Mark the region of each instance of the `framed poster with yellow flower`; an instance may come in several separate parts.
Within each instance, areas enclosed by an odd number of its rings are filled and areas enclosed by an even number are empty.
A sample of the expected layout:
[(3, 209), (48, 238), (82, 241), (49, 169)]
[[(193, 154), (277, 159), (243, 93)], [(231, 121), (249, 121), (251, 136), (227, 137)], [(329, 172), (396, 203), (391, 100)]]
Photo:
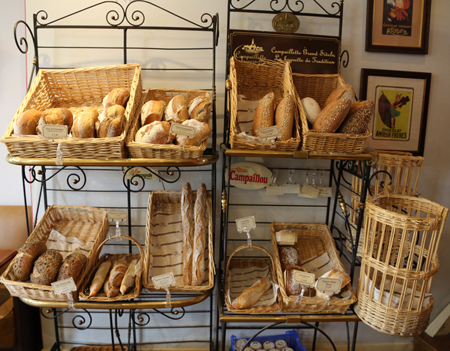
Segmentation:
[(367, 0), (367, 7), (366, 34), (366, 51), (403, 53), (424, 54), (428, 54), (428, 43), (430, 20), (431, 0)]
[(404, 151), (412, 152), (414, 155), (423, 156), (424, 150), (428, 104), (430, 89), (431, 73), (384, 70), (370, 69), (362, 69), (361, 76), (360, 100), (374, 100), (375, 108), (375, 114), (369, 128), (372, 135), (366, 140), (366, 146), (375, 150)]

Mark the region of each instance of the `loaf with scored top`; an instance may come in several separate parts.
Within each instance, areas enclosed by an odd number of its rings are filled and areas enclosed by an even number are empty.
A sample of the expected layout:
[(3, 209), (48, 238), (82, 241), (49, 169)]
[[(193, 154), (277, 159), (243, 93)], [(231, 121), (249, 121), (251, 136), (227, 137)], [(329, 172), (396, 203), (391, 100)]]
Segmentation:
[(34, 264), (33, 271), (30, 276), (31, 283), (42, 285), (51, 285), (51, 283), (55, 281), (60, 267), (63, 261), (62, 255), (58, 251), (54, 250), (48, 250), (38, 257)]
[(194, 242), (193, 247), (192, 270), (192, 286), (201, 286), (205, 278), (205, 264), (204, 260), (205, 256), (206, 238), (208, 222), (207, 209), (207, 191), (206, 186), (203, 182), (197, 189), (197, 195), (194, 206)]
[(56, 279), (57, 281), (65, 279), (72, 277), (75, 282), (76, 282), (83, 268), (87, 261), (87, 257), (84, 254), (75, 252), (68, 255), (64, 260), (60, 268)]
[(280, 131), (281, 135), (276, 139), (280, 141), (286, 141), (292, 138), (292, 132), (294, 121), (294, 108), (295, 108), (293, 95), (287, 94), (280, 102), (276, 108), (275, 117), (275, 123)]
[(192, 197), (193, 196), (191, 188), (190, 183), (185, 183), (182, 188), (181, 205), (181, 214), (183, 230), (183, 284), (189, 286), (192, 282), (192, 265), (193, 255), (194, 233), (194, 220), (193, 213), (194, 213)]
[(24, 244), (21, 248), (18, 249), (18, 253), (15, 258), (12, 267), (13, 280), (22, 281), (26, 281), (28, 280), (34, 264), (35, 260), (40, 256), (47, 250), (47, 245), (43, 242), (32, 242)]
[(274, 125), (275, 98), (274, 92), (265, 95), (260, 102), (257, 107), (255, 111), (253, 125), (253, 135), (258, 136), (257, 132), (258, 130), (270, 127)]

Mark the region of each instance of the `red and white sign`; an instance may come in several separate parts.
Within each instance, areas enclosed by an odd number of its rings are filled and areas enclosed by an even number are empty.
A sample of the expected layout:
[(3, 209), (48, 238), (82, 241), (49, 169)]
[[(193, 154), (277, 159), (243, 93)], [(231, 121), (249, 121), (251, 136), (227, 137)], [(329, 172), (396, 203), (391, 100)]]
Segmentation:
[[(261, 189), (272, 183), (272, 172), (268, 168), (256, 163), (244, 162), (232, 164), (229, 174), (230, 180), (230, 184), (238, 188), (255, 190), (256, 189)], [(226, 173), (228, 182), (228, 170)]]

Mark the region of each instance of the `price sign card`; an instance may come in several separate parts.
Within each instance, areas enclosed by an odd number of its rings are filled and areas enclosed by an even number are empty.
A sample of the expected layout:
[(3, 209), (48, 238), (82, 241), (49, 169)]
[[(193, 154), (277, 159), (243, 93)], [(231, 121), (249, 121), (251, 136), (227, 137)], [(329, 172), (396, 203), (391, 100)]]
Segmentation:
[(67, 138), (68, 134), (68, 126), (66, 125), (44, 125), (42, 129), (42, 134), (44, 138), (54, 140), (59, 139), (63, 139)]
[(305, 183), (301, 188), (301, 194), (303, 194), (307, 196), (305, 197), (310, 197), (316, 199), (318, 198), (320, 191), (320, 190), (309, 185)]
[(298, 184), (285, 184), (283, 185), (282, 185), (284, 189), (284, 193), (287, 194), (299, 194), (300, 192), (300, 185)]
[(270, 127), (261, 129), (256, 131), (258, 137), (265, 138), (275, 138), (280, 136), (282, 134), (277, 126), (272, 126)]
[(174, 276), (172, 272), (171, 272), (161, 275), (155, 276), (151, 278), (155, 289), (164, 289), (169, 287), (175, 285), (175, 280)]
[(319, 196), (322, 197), (332, 197), (332, 188), (330, 187), (321, 187), (319, 186), (318, 188), (319, 192)]
[(256, 228), (256, 224), (255, 217), (253, 216), (248, 216), (250, 217), (245, 217), (238, 219), (236, 219), (236, 223), (238, 232), (247, 232), (255, 228)]
[(134, 167), (126, 173), (125, 178), (127, 179), (131, 179), (135, 176), (141, 177), (142, 179), (156, 181), (160, 179), (155, 174), (159, 174), (157, 170), (149, 167), (145, 168), (139, 167)]
[(293, 281), (301, 285), (306, 285), (312, 287), (316, 286), (315, 285), (315, 274), (301, 271), (298, 270), (294, 270)]
[(280, 185), (274, 184), (272, 184), (266, 187), (266, 195), (284, 195), (284, 187)]
[(113, 211), (109, 210), (108, 213), (109, 220), (112, 221), (116, 222), (117, 221), (126, 221), (128, 216), (126, 211)]
[(177, 123), (172, 123), (170, 129), (170, 133), (178, 135), (181, 135), (186, 136), (191, 138), (195, 135), (196, 129), (195, 127), (187, 126)]
[(51, 283), (54, 293), (58, 295), (67, 294), (69, 293), (77, 290), (77, 288), (73, 278), (71, 277), (69, 278)]
[(341, 290), (341, 286), (342, 282), (340, 279), (332, 278), (319, 278), (316, 285), (316, 289), (324, 292), (328, 292), (337, 293)]

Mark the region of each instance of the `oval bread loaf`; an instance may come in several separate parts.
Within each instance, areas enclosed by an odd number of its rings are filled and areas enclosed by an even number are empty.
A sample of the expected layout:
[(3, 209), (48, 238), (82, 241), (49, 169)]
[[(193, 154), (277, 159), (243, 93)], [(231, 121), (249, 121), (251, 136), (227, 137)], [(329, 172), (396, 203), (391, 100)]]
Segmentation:
[(45, 110), (40, 119), (36, 128), (37, 134), (42, 134), (43, 128), (46, 125), (66, 125), (68, 128), (68, 132), (70, 134), (73, 123), (73, 115), (71, 111), (65, 108), (52, 108)]
[(141, 111), (141, 126), (144, 126), (151, 123), (155, 121), (161, 121), (164, 115), (164, 112), (166, 108), (166, 103), (162, 100), (159, 101), (155, 100), (152, 100), (148, 101), (142, 106)]
[(279, 246), (278, 248), (280, 259), (280, 263), (283, 271), (291, 267), (292, 266), (299, 266), (301, 265), (300, 260), (300, 256), (298, 250), (293, 246)]
[(184, 95), (177, 95), (172, 98), (167, 106), (165, 114), (165, 121), (169, 122), (180, 123), (184, 122), (184, 121), (188, 120), (188, 113)]
[(116, 137), (121, 135), (125, 118), (125, 107), (118, 105), (114, 105), (107, 108), (105, 112), (105, 118), (100, 122), (97, 134), (98, 138), (112, 137)]
[(347, 116), (344, 121), (341, 125), (338, 130), (339, 133), (354, 134), (361, 134), (365, 133), (372, 118), (375, 110), (373, 101), (368, 100), (366, 101), (358, 101), (350, 105), (350, 109)]
[(130, 89), (126, 88), (115, 88), (106, 95), (103, 100), (103, 108), (104, 110), (111, 106), (116, 105), (121, 105), (121, 106), (125, 107), (127, 103), (130, 96)]
[(350, 99), (352, 103), (356, 101), (355, 96), (355, 92), (353, 88), (350, 84), (345, 84), (332, 91), (331, 93), (328, 97), (324, 105), (323, 104), (323, 109), (331, 103), (341, 99), (345, 99), (346, 98)]
[(75, 137), (80, 138), (94, 138), (96, 130), (95, 126), (98, 121), (98, 117), (99, 115), (97, 110), (91, 106), (87, 108), (83, 109), (81, 113), (75, 117), (73, 124), (72, 132)]
[(301, 99), (301, 103), (308, 121), (313, 125), (317, 117), (320, 113), (321, 109), (319, 105), (315, 99), (308, 97), (304, 97), (306, 98)]
[(176, 137), (176, 144), (183, 146), (198, 146), (204, 141), (208, 138), (212, 131), (208, 123), (197, 121), (199, 120), (192, 119), (185, 121), (181, 124), (185, 126), (194, 127), (195, 129), (195, 133), (193, 137), (191, 137), (179, 134)]
[(265, 95), (260, 102), (257, 107), (255, 111), (253, 125), (253, 135), (258, 137), (257, 131), (261, 129), (267, 128), (273, 126), (274, 122), (275, 98), (274, 92)]
[(42, 111), (32, 109), (23, 112), (16, 120), (13, 127), (13, 133), (17, 135), (36, 135), (36, 128), (41, 117), (43, 113)]
[(294, 102), (294, 98), (291, 94), (287, 94), (280, 102), (276, 108), (275, 117), (275, 122), (281, 134), (276, 140), (282, 141), (286, 141), (292, 138), (292, 132), (294, 121), (294, 110), (295, 106)]
[(135, 141), (137, 142), (153, 144), (169, 144), (173, 142), (175, 135), (170, 133), (170, 123), (163, 121), (154, 121), (148, 125), (141, 127), (136, 134)]
[(342, 123), (347, 115), (349, 111), (352, 101), (349, 99), (345, 98), (333, 102), (326, 106), (321, 112), (318, 116), (313, 126), (313, 130), (320, 132), (327, 133), (332, 133), (336, 131)]
[(212, 105), (209, 95), (203, 95), (195, 98), (189, 103), (188, 108), (189, 119), (195, 119), (202, 122), (209, 123), (211, 113)]
[(81, 253), (74, 252), (68, 255), (64, 260), (60, 268), (56, 279), (57, 281), (67, 279), (71, 277), (76, 282), (84, 266), (87, 261), (87, 257)]
[(15, 258), (12, 266), (12, 270), (13, 280), (22, 281), (26, 281), (29, 279), (35, 260), (40, 256), (47, 250), (47, 245), (43, 242), (32, 242), (24, 244), (21, 248), (18, 249), (18, 253)]
[(34, 265), (33, 271), (30, 276), (31, 283), (42, 285), (51, 285), (51, 283), (55, 281), (60, 267), (63, 261), (62, 255), (58, 251), (54, 250), (48, 250), (40, 256), (39, 256)]

